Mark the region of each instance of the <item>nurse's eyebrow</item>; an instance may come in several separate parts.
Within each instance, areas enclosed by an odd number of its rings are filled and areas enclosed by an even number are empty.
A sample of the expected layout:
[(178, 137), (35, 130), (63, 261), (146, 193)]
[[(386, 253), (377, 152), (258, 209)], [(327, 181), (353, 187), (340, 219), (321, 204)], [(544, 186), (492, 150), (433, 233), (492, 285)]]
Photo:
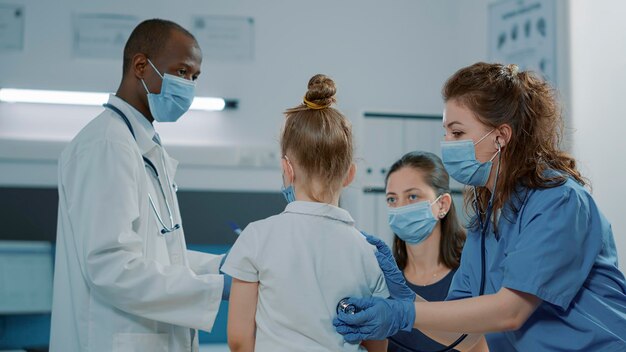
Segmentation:
[(448, 123), (446, 127), (449, 128), (454, 125), (456, 124), (460, 125), (464, 125), (459, 121), (453, 121), (449, 123)]

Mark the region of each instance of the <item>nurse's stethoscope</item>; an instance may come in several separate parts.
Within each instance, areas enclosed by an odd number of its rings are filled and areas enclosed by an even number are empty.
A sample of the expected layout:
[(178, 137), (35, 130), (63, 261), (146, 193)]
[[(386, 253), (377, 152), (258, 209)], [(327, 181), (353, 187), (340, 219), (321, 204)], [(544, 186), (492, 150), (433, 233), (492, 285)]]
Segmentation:
[[(180, 224), (174, 224), (173, 214), (162, 185), (160, 181), (158, 172), (156, 167), (149, 159), (142, 155), (142, 157), (146, 167), (150, 168), (156, 179), (163, 197), (170, 221), (170, 226), (167, 226), (164, 222), (155, 205), (150, 193), (148, 193), (149, 202), (158, 222), (160, 223), (161, 227), (160, 233), (164, 235), (174, 231), (180, 229)], [(124, 121), (133, 137), (136, 141), (134, 130), (125, 114), (119, 109), (111, 104), (107, 103), (102, 106), (113, 111)], [(172, 197), (174, 197), (174, 193), (177, 189), (176, 185), (171, 182), (163, 154), (161, 152), (161, 160), (168, 186), (171, 185), (174, 191), (170, 190)]]
[[(501, 144), (496, 140), (498, 147), (498, 164), (496, 169), (496, 173), (493, 190), (485, 212), (484, 211), (485, 216), (484, 221), (481, 216), (476, 189), (476, 187), (473, 187), (474, 199), (474, 209), (477, 215), (481, 232), (481, 273), (480, 288), (478, 296), (484, 295), (486, 274), (486, 234), (488, 230), (493, 210), (493, 202), (499, 175), (501, 160)], [(433, 351), (425, 351), (416, 349), (405, 345), (391, 336), (387, 338), (392, 341), (397, 345), (404, 350), (412, 352), (446, 352), (451, 351), (463, 341), (469, 335), (463, 334), (451, 344), (441, 349)], [(351, 304), (347, 303), (347, 297), (341, 300), (340, 300), (337, 306), (337, 313), (341, 311), (348, 314), (353, 314), (357, 312), (358, 308)]]

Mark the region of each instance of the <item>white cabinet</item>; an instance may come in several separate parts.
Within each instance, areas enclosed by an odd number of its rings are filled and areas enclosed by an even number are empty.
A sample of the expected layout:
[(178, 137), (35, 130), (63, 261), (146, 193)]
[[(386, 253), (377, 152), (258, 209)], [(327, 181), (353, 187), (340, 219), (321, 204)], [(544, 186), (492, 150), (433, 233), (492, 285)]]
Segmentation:
[(402, 155), (402, 151), (405, 150), (403, 134), (404, 125), (402, 120), (396, 119), (374, 118), (364, 118), (364, 135), (360, 140), (361, 150), (357, 151), (357, 160), (361, 162), (359, 166), (364, 185), (371, 187), (379, 187), (384, 186), (384, 180), (389, 166)]

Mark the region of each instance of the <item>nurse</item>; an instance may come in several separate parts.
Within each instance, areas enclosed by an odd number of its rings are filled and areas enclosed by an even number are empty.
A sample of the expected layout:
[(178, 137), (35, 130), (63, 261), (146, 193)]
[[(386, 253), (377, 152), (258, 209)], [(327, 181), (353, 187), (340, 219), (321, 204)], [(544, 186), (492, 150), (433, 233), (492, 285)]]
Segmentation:
[(155, 19), (142, 22), (132, 32), (125, 46), (122, 82), (116, 94), (110, 97), (105, 110), (80, 131), (59, 158), (59, 205), (50, 351), (198, 351), (198, 337), (196, 329), (211, 330), (222, 299), (228, 295), (228, 280), (218, 272), (223, 256), (211, 255), (187, 250), (179, 210), (174, 179), (177, 162), (166, 153), (152, 122), (174, 122), (187, 111), (194, 97), (194, 82), (200, 73), (202, 54), (193, 35), (173, 22)]
[[(516, 65), (477, 63), (456, 72), (443, 87), (445, 140), (442, 144), (443, 162), (452, 177), (471, 187), (467, 195), (474, 202), (475, 214), (470, 226), (459, 269), (453, 279), (446, 302), (426, 302), (420, 297), (405, 299), (355, 298), (350, 301), (362, 310), (353, 315), (340, 313), (334, 321), (335, 328), (348, 341), (383, 338), (415, 327), (442, 344), (450, 344), (463, 333), (471, 334), (456, 348), (464, 349), (473, 345), (478, 336), (485, 335), (490, 349), (497, 351), (626, 351), (626, 281), (619, 270), (611, 226), (598, 208), (587, 189), (588, 183), (577, 169), (575, 160), (558, 147), (562, 119), (553, 88), (528, 71), (519, 72)], [(409, 289), (393, 278), (398, 269), (381, 258), (380, 262), (392, 297), (399, 297)], [(385, 248), (382, 242), (371, 239), (380, 248)]]

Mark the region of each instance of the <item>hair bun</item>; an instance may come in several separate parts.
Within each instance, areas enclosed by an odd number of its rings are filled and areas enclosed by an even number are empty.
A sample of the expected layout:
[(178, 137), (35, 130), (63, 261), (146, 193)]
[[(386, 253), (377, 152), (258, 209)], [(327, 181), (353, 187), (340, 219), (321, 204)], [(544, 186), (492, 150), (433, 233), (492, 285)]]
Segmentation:
[(316, 74), (309, 80), (308, 85), (308, 90), (305, 95), (304, 100), (314, 104), (318, 106), (327, 107), (336, 102), (335, 93), (336, 95), (336, 87), (334, 81), (329, 77), (325, 75), (321, 74)]

